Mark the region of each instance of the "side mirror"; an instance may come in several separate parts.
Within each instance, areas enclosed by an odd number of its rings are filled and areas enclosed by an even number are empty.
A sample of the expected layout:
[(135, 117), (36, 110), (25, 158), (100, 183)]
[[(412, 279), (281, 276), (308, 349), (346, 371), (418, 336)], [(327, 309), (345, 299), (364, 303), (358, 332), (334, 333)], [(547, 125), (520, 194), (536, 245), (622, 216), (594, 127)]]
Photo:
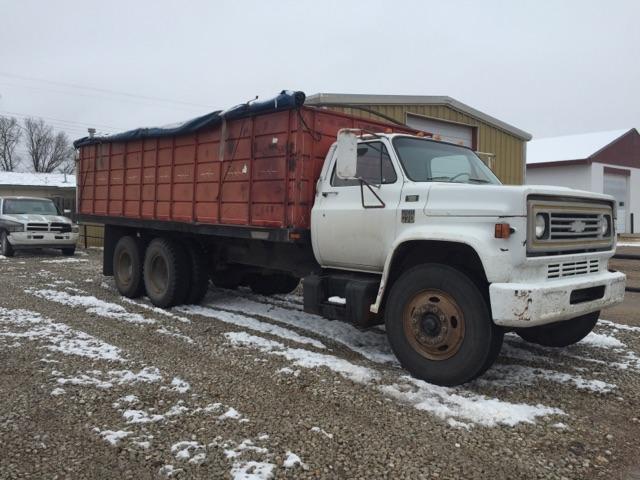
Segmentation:
[(357, 156), (357, 145), (358, 143), (356, 134), (354, 132), (347, 129), (343, 129), (338, 132), (336, 153), (337, 157), (337, 162), (336, 173), (339, 178), (344, 180), (356, 178)]

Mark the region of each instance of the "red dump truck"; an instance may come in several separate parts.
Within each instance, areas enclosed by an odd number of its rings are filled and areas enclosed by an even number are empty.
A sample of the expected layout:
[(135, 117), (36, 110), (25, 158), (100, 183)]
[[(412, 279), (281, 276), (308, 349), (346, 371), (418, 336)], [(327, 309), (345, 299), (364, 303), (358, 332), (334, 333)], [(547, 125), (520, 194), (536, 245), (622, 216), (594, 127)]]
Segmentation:
[(419, 378), (442, 385), (460, 384), (481, 375), (497, 358), (505, 331), (513, 330), (529, 342), (558, 347), (578, 342), (594, 328), (600, 309), (623, 300), (625, 276), (606, 267), (615, 249), (615, 206), (612, 197), (553, 187), (503, 186), (487, 166), (467, 147), (432, 140), (429, 135), (394, 123), (366, 119), (304, 105), (304, 93), (284, 91), (276, 98), (211, 113), (170, 128), (139, 129), (106, 137), (86, 137), (73, 143), (78, 150), (77, 189), (79, 220), (105, 224), (103, 274), (114, 276), (119, 293), (130, 298), (146, 294), (159, 308), (202, 301), (210, 282), (225, 289), (246, 286), (261, 294), (289, 293), (303, 280), (304, 311), (348, 321), (363, 329), (384, 322), (391, 346), (404, 367)]

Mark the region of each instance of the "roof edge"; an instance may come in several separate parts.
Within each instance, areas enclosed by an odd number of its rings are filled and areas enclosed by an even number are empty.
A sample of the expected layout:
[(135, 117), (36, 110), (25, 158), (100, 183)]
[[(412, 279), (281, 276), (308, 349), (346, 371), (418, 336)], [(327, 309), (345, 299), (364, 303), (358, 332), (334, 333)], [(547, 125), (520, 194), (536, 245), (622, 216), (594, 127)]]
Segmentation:
[(400, 95), (353, 94), (333, 93), (317, 93), (307, 97), (305, 104), (320, 105), (332, 103), (345, 104), (379, 104), (388, 105), (411, 104), (438, 105), (445, 105), (450, 107), (477, 119), (483, 121), (509, 133), (523, 140), (528, 141), (532, 139), (531, 134), (465, 104), (449, 96)]

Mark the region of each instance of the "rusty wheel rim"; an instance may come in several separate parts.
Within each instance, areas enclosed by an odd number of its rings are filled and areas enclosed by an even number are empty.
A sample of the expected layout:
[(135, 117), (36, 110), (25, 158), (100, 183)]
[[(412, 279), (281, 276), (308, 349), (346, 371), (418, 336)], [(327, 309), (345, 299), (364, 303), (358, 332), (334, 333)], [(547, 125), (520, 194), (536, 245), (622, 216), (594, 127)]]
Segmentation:
[(445, 360), (455, 355), (460, 348), (465, 335), (465, 322), (463, 313), (455, 300), (448, 293), (435, 289), (419, 291), (406, 305), (403, 314), (403, 325), (405, 335), (414, 350), (424, 357), (431, 360)]

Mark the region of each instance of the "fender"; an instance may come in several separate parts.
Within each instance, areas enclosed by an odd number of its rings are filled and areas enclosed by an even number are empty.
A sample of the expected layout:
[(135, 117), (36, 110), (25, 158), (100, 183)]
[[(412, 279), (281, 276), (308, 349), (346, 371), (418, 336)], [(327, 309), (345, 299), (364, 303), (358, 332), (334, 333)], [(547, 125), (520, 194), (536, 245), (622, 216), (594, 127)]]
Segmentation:
[[(487, 279), (490, 283), (509, 281), (511, 274), (512, 268), (522, 262), (521, 254), (522, 248), (516, 248), (526, 240), (525, 228), (517, 225), (509, 239), (495, 239), (495, 224), (506, 222), (500, 217), (424, 217), (429, 223), (413, 225), (401, 231), (395, 240), (386, 259), (375, 303), (370, 306), (371, 313), (378, 313), (382, 303), (387, 286), (387, 282), (398, 250), (403, 244), (412, 241), (441, 241), (461, 244), (471, 247), (477, 254), (482, 264)], [(522, 220), (518, 222), (513, 217), (508, 219), (511, 223), (526, 223)]]

